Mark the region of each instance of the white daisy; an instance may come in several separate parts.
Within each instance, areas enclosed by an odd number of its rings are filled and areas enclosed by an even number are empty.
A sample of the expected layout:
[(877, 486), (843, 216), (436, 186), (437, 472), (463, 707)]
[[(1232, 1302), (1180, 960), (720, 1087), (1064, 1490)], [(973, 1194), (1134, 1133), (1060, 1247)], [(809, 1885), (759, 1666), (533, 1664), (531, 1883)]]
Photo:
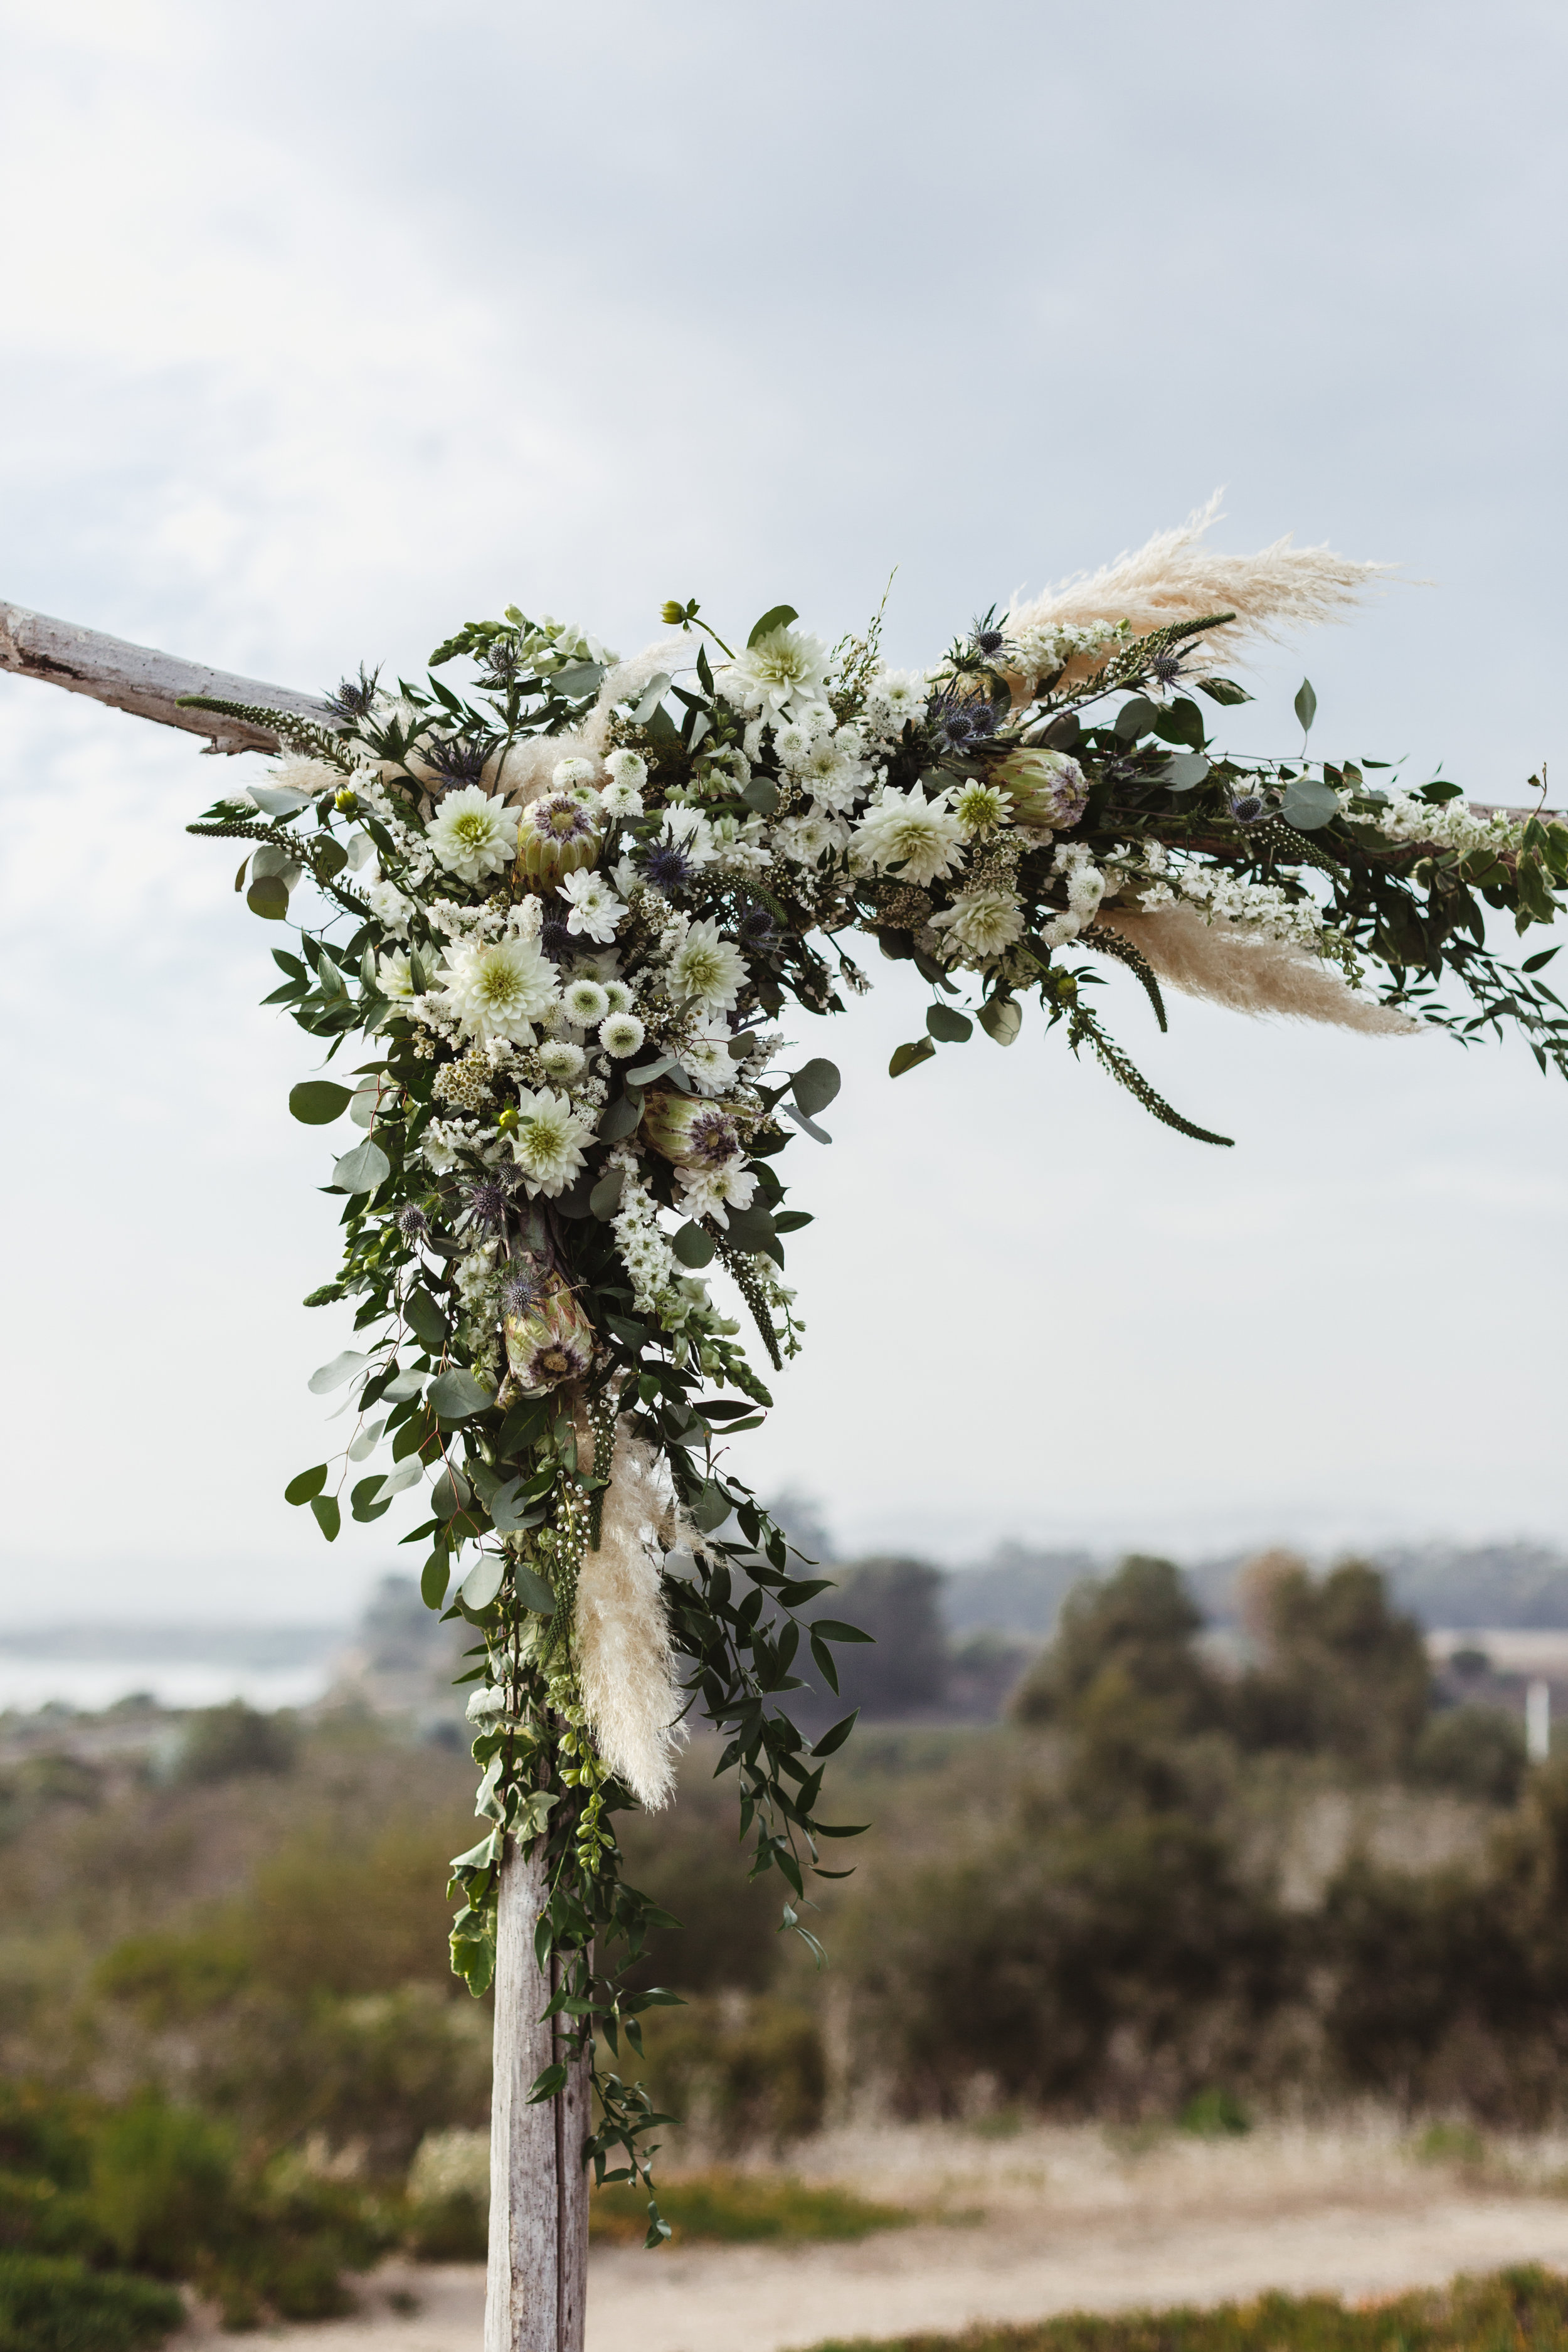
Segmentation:
[(723, 1013), (734, 1007), (750, 971), (737, 947), (721, 936), (716, 922), (709, 919), (691, 923), (668, 965), (669, 982), (673, 993), (691, 1003), (702, 1013)]
[(675, 1172), (681, 1190), (680, 1207), (694, 1223), (711, 1216), (723, 1229), (728, 1227), (726, 1205), (743, 1210), (752, 1204), (758, 1179), (736, 1159), (707, 1170), (688, 1165), (678, 1167)]
[(718, 684), (726, 699), (738, 709), (790, 718), (819, 701), (826, 680), (829, 654), (822, 641), (784, 626), (766, 633), (718, 675)]
[(521, 1044), (532, 1043), (532, 1023), (549, 1012), (558, 999), (553, 968), (533, 941), (504, 938), (496, 942), (455, 948), (442, 973), (446, 1000), (464, 1034), (482, 1038), (503, 1037)]
[(563, 992), (562, 1003), (567, 1017), (575, 1027), (586, 1030), (596, 1026), (610, 1010), (609, 999), (605, 990), (598, 982), (583, 976), (570, 982)]
[(530, 1192), (555, 1198), (586, 1164), (582, 1146), (592, 1139), (592, 1129), (574, 1110), (567, 1096), (544, 1088), (536, 1091), (523, 1087), (518, 1098), (519, 1124), (512, 1136), (513, 1154), (518, 1165), (523, 1170)]
[(646, 1033), (643, 1022), (626, 1010), (613, 1011), (604, 1021), (598, 1032), (598, 1043), (606, 1054), (616, 1059), (626, 1059), (639, 1052), (645, 1042)]
[(498, 872), (516, 856), (518, 813), (475, 784), (448, 792), (426, 832), (431, 849), (444, 866), (472, 885), (486, 875)]
[(887, 788), (863, 818), (855, 835), (857, 845), (871, 865), (883, 871), (897, 866), (900, 880), (920, 888), (951, 871), (960, 859), (963, 828), (948, 805), (949, 794), (944, 791), (928, 801), (915, 783), (904, 793)]
[(1011, 793), (994, 785), (975, 780), (965, 784), (959, 792), (953, 804), (953, 812), (968, 838), (983, 835), (1005, 823), (1011, 805)]
[(613, 940), (617, 924), (628, 910), (601, 874), (590, 869), (578, 869), (568, 876), (557, 887), (557, 894), (568, 901), (571, 909), (567, 917), (567, 932), (605, 944)]
[(579, 1076), (584, 1067), (586, 1056), (582, 1047), (564, 1039), (546, 1041), (538, 1050), (539, 1064), (548, 1077), (558, 1083), (566, 1083)]

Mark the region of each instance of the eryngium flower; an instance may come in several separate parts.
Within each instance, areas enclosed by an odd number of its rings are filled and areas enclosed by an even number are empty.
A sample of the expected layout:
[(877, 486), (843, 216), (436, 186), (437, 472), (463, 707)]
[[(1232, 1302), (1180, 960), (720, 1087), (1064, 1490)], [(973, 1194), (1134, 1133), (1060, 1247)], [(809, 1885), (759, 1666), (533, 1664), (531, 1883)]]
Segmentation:
[(991, 779), (1012, 793), (1015, 819), (1030, 827), (1056, 832), (1070, 829), (1080, 821), (1088, 803), (1088, 784), (1079, 764), (1063, 752), (1044, 749), (1015, 751), (990, 770)]
[(937, 737), (954, 751), (963, 752), (977, 740), (983, 740), (995, 732), (995, 714), (988, 697), (953, 691), (938, 698), (930, 713), (930, 722)]
[(1258, 794), (1246, 794), (1232, 799), (1230, 812), (1234, 820), (1245, 825), (1254, 824), (1266, 814), (1266, 803)]
[[(595, 1340), (593, 1327), (565, 1279), (558, 1274), (519, 1274), (503, 1295), (503, 1325), (508, 1367), (524, 1394), (542, 1394), (568, 1381), (584, 1377), (592, 1367)], [(531, 1285), (531, 1296), (521, 1296), (525, 1277)], [(516, 1296), (516, 1306), (506, 1303), (510, 1295)]]
[(506, 1192), (500, 1184), (493, 1181), (485, 1180), (475, 1183), (468, 1191), (465, 1204), (468, 1213), (476, 1223), (498, 1229), (504, 1223), (508, 1204)]
[(443, 976), (445, 998), (464, 1034), (482, 1039), (500, 1037), (521, 1044), (532, 1043), (532, 1022), (543, 1015), (556, 1000), (557, 989), (553, 969), (533, 940), (506, 938), (492, 943), (458, 947), (449, 952)]
[(418, 748), (423, 762), (436, 771), (441, 790), (479, 786), (490, 747), (482, 740), (456, 737), (430, 739)]
[(714, 1168), (739, 1156), (742, 1147), (741, 1131), (735, 1118), (703, 1101), (673, 1096), (658, 1089), (647, 1097), (642, 1124), (643, 1132), (655, 1150), (678, 1165)]
[(436, 816), (426, 830), (433, 852), (444, 866), (472, 885), (485, 875), (498, 872), (517, 855), (517, 812), (473, 784), (447, 792)]
[(416, 1204), (408, 1204), (399, 1211), (396, 1221), (399, 1229), (405, 1237), (411, 1240), (420, 1239), (430, 1230), (426, 1213)]
[(368, 717), (373, 710), (379, 677), (379, 667), (367, 671), (362, 662), (357, 680), (342, 679), (335, 690), (325, 697), (327, 708), (340, 719), (350, 724)]

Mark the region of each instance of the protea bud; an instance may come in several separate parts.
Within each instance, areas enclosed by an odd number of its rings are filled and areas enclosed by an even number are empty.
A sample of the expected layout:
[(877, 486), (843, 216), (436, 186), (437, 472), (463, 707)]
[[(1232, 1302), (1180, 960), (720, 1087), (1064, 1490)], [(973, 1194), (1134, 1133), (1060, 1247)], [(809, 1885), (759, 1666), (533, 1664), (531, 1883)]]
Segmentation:
[(595, 1342), (593, 1328), (569, 1284), (559, 1273), (525, 1262), (503, 1292), (503, 1323), (508, 1367), (524, 1395), (541, 1395), (571, 1380), (584, 1378), (591, 1369)]
[(712, 1103), (675, 1096), (660, 1090), (647, 1096), (641, 1129), (653, 1149), (675, 1164), (716, 1167), (734, 1159), (742, 1148), (742, 1134), (736, 1119)]
[(563, 793), (539, 799), (523, 811), (520, 820), (517, 872), (530, 888), (541, 895), (551, 893), (565, 874), (596, 864), (602, 845), (594, 813), (575, 798)]
[(1067, 754), (1047, 749), (1019, 749), (991, 767), (988, 779), (1012, 793), (1015, 816), (1025, 824), (1053, 833), (1069, 829), (1079, 823), (1088, 803), (1088, 784), (1079, 764)]

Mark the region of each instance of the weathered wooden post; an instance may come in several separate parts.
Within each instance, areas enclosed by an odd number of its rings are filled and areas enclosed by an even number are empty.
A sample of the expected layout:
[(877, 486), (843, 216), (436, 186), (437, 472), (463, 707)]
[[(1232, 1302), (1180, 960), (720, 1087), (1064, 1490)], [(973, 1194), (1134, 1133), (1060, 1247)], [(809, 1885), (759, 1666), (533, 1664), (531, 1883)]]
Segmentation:
[[(538, 2076), (562, 2055), (564, 2020), (542, 2021), (563, 1964), (554, 1960), (548, 1980), (534, 1960), (534, 1930), (541, 1905), (543, 1861), (524, 1862), (511, 1850), (502, 1867), (494, 1994), (491, 2189), (485, 2352), (583, 2352), (586, 2292), (588, 2177), (581, 2152), (589, 2129), (589, 2067), (585, 2056), (573, 2063), (565, 2087), (552, 2099), (530, 2105), (529, 2094)], [(195, 695), (287, 710), (323, 722), (331, 716), (320, 699), (172, 656), (7, 604), (0, 604), (0, 668), (79, 693), (128, 713), (206, 738), (212, 751), (277, 752), (279, 739), (262, 725), (180, 707), (179, 698)]]

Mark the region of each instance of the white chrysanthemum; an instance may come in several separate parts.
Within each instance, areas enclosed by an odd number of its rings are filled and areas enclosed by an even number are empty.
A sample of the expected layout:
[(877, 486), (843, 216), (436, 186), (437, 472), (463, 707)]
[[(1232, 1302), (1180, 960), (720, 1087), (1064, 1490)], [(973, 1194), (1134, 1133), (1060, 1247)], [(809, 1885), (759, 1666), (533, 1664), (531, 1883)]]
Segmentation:
[(386, 931), (397, 937), (406, 937), (414, 903), (393, 884), (384, 880), (377, 880), (367, 887), (365, 895), (378, 920)]
[(923, 717), (930, 696), (929, 683), (921, 672), (887, 669), (876, 675), (868, 690), (868, 707), (874, 718), (889, 722), (893, 732), (900, 731), (908, 719)]
[(816, 739), (810, 729), (798, 721), (790, 720), (782, 723), (773, 730), (773, 748), (782, 765), (793, 773), (809, 759)]
[(557, 887), (558, 895), (569, 902), (570, 911), (567, 917), (567, 932), (606, 945), (614, 940), (616, 927), (628, 910), (603, 876), (592, 869), (579, 869), (568, 875)]
[(889, 787), (865, 814), (855, 835), (856, 844), (871, 865), (883, 872), (897, 866), (899, 879), (920, 888), (952, 871), (960, 859), (963, 829), (948, 804), (950, 795), (945, 790), (928, 802), (916, 783), (902, 793)]
[(777, 851), (791, 861), (812, 865), (826, 851), (847, 846), (849, 830), (843, 821), (815, 806), (800, 815), (782, 820), (774, 829), (774, 842)]
[(610, 1009), (609, 999), (605, 987), (595, 980), (580, 977), (570, 982), (563, 991), (562, 1002), (564, 1012), (574, 1027), (591, 1029), (602, 1021)]
[(378, 958), (376, 966), (377, 984), (382, 994), (389, 1000), (407, 1002), (415, 993), (408, 954), (401, 950), (395, 950)]
[(557, 1083), (566, 1083), (579, 1076), (584, 1067), (586, 1056), (582, 1047), (564, 1039), (546, 1041), (538, 1050), (539, 1064), (547, 1076)]
[(952, 810), (968, 839), (989, 832), (1006, 821), (1011, 805), (1011, 794), (999, 787), (975, 780), (967, 783), (957, 793)]
[(529, 1191), (552, 1198), (561, 1193), (585, 1164), (583, 1146), (592, 1139), (592, 1129), (577, 1115), (566, 1096), (545, 1088), (537, 1090), (521, 1089), (518, 1101), (519, 1124), (512, 1137), (513, 1155), (527, 1178)]
[(847, 755), (839, 740), (826, 736), (816, 739), (797, 772), (800, 782), (824, 807), (839, 812), (847, 811), (870, 781), (867, 771), (858, 760)]
[(430, 846), (442, 866), (472, 885), (486, 875), (498, 872), (516, 856), (518, 812), (475, 785), (448, 792), (426, 832)]
[(495, 942), (455, 948), (442, 975), (446, 999), (464, 1034), (486, 1039), (500, 1037), (524, 1044), (532, 1043), (531, 1023), (547, 1013), (558, 999), (553, 968), (534, 941), (505, 938)]
[(785, 627), (767, 632), (718, 675), (719, 688), (734, 708), (793, 719), (821, 700), (827, 676), (829, 653), (821, 640)]
[(961, 895), (948, 909), (931, 918), (932, 929), (944, 929), (973, 956), (984, 961), (992, 961), (1023, 934), (1025, 925), (1021, 905), (1014, 893), (997, 889), (984, 888)]
[(680, 1060), (682, 1066), (703, 1093), (709, 1096), (728, 1093), (732, 1089), (740, 1074), (739, 1066), (730, 1053), (728, 1035), (699, 1035), (681, 1050)]
[(612, 784), (639, 794), (647, 776), (647, 761), (643, 755), (629, 748), (623, 747), (611, 752), (604, 762)]
[(567, 795), (585, 804), (597, 803), (599, 796), (595, 782), (597, 770), (594, 761), (570, 756), (556, 763), (552, 775), (552, 792)]
[(740, 992), (749, 977), (749, 970), (737, 947), (721, 935), (716, 923), (710, 919), (691, 923), (671, 960), (668, 971), (670, 988), (676, 995), (694, 1004), (703, 1013), (723, 1013), (737, 1005)]
[(636, 1002), (634, 991), (626, 982), (616, 978), (607, 978), (603, 982), (610, 1013), (618, 1013), (631, 1011)]
[(693, 1223), (710, 1216), (724, 1229), (728, 1226), (726, 1205), (743, 1210), (752, 1204), (757, 1183), (755, 1173), (744, 1169), (737, 1159), (710, 1169), (681, 1166), (675, 1172), (681, 1190), (680, 1207)]
[(633, 1013), (625, 1010), (612, 1012), (603, 1022), (598, 1034), (598, 1042), (605, 1053), (616, 1059), (626, 1059), (639, 1052), (645, 1042), (646, 1033), (643, 1022)]

